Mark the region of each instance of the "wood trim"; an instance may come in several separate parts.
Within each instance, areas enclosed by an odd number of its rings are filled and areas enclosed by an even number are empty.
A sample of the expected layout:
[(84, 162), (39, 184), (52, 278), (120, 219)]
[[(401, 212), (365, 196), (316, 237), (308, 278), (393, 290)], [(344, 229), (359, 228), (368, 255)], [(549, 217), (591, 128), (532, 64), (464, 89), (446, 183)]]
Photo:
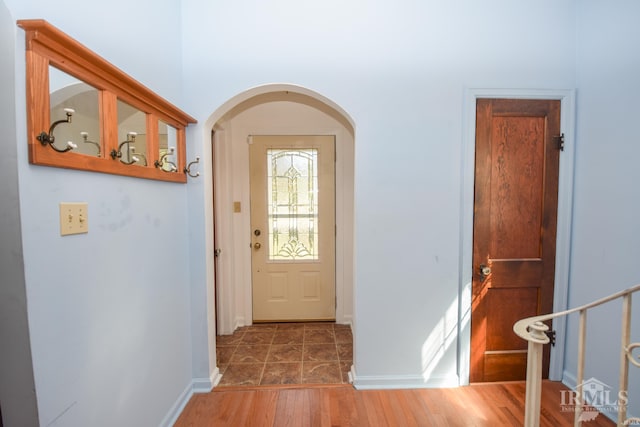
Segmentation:
[(148, 114), (146, 117), (146, 127), (147, 131), (146, 138), (147, 141), (146, 146), (146, 152), (147, 162), (148, 166), (154, 166), (155, 161), (159, 159), (159, 144), (158, 117), (153, 114)]
[(29, 160), (33, 163), (39, 163), (38, 154), (41, 150), (37, 150), (42, 145), (35, 139), (39, 133), (38, 129), (43, 130), (48, 130), (50, 121), (49, 96), (48, 92), (40, 89), (44, 87), (49, 88), (48, 69), (48, 62), (45, 58), (30, 51), (26, 52), (26, 68), (31, 72), (27, 72), (26, 81), (27, 122), (29, 147)]
[[(152, 108), (162, 117), (166, 117), (176, 121), (183, 126), (197, 122), (195, 118), (190, 116), (137, 81), (127, 74), (80, 43), (44, 20), (38, 19), (34, 20), (21, 20), (17, 21), (19, 27), (26, 31), (27, 50), (48, 57), (53, 64), (100, 89), (110, 89), (114, 92), (124, 92), (131, 97), (121, 98), (127, 102), (134, 100), (133, 105), (142, 103)], [(112, 89), (121, 88), (117, 91)]]
[[(187, 182), (187, 176), (183, 171), (186, 164), (186, 138), (185, 127), (196, 122), (196, 120), (83, 45), (44, 20), (18, 20), (16, 24), (26, 32), (26, 58), (27, 114), (29, 157), (31, 163), (40, 165), (82, 170), (182, 183)], [(48, 132), (51, 121), (49, 102), (49, 69), (50, 65), (96, 88), (99, 94), (99, 108), (101, 157), (94, 157), (72, 152), (59, 153), (35, 139), (43, 131)], [(147, 148), (146, 154), (147, 166), (131, 166), (112, 159), (108, 153), (119, 146), (117, 103), (118, 98), (146, 114)], [(171, 173), (155, 168), (154, 162), (159, 159), (158, 120), (162, 120), (177, 129), (177, 141), (178, 171)]]
[(117, 97), (114, 93), (105, 91), (100, 91), (101, 95), (100, 97), (101, 101), (100, 105), (101, 113), (101, 130), (103, 141), (104, 151), (104, 155), (108, 156), (111, 151), (118, 148), (119, 140), (118, 142), (117, 107)]

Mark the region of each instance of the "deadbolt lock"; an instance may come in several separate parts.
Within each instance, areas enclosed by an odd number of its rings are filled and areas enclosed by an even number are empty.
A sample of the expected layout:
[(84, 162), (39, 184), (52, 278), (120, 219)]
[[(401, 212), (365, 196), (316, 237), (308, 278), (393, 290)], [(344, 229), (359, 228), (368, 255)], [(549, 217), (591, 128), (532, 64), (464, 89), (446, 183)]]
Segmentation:
[(259, 229), (255, 229), (254, 231), (254, 235), (256, 236), (260, 236), (261, 235), (261, 231)]

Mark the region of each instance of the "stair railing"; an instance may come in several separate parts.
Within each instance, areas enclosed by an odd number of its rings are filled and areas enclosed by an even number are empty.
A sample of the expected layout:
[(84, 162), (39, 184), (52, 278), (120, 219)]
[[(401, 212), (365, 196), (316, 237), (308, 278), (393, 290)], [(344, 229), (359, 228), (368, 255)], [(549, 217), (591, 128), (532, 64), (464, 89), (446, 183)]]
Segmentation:
[[(542, 322), (578, 312), (579, 316), (578, 349), (578, 364), (577, 368), (574, 427), (580, 427), (582, 422), (581, 418), (585, 405), (583, 394), (584, 371), (587, 319), (587, 310), (622, 297), (622, 317), (619, 386), (621, 393), (628, 393), (628, 379), (629, 363), (640, 368), (640, 360), (634, 360), (633, 352), (636, 348), (640, 348), (640, 343), (630, 343), (632, 293), (640, 290), (640, 284), (630, 288), (593, 302), (576, 308), (560, 312), (526, 318), (515, 323), (513, 328), (515, 333), (522, 338), (528, 341), (527, 372), (526, 383), (525, 412), (524, 427), (539, 427), (540, 421), (543, 346), (550, 342), (546, 333), (548, 326)], [(617, 426), (622, 427), (636, 421), (627, 417), (627, 401), (618, 404), (618, 413)]]

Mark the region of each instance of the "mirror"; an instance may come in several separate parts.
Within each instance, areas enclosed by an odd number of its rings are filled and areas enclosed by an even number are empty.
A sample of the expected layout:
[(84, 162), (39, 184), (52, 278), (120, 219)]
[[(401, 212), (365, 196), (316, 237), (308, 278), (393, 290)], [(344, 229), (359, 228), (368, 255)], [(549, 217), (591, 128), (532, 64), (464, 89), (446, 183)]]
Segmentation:
[(55, 139), (53, 143), (58, 150), (70, 149), (75, 153), (97, 157), (101, 157), (103, 152), (100, 140), (99, 95), (98, 90), (82, 81), (52, 66), (49, 66), (49, 90), (50, 116), (52, 122), (67, 118), (67, 113), (73, 110), (69, 121), (63, 125), (55, 128)]
[[(17, 25), (24, 30), (26, 55), (25, 70), (27, 121), (27, 138), (29, 163), (37, 165), (96, 172), (186, 184), (188, 176), (198, 176), (189, 169), (185, 158), (186, 146), (185, 127), (197, 121), (89, 49), (44, 20), (18, 20)], [(160, 168), (160, 158), (165, 155)]]
[(177, 130), (172, 126), (159, 119), (158, 124), (159, 148), (159, 160), (155, 166), (166, 172), (178, 172), (178, 161), (176, 148), (178, 145)]
[(112, 157), (117, 157), (123, 163), (129, 165), (147, 166), (146, 114), (143, 112), (119, 99), (118, 98), (117, 105), (118, 139), (118, 149), (112, 151)]

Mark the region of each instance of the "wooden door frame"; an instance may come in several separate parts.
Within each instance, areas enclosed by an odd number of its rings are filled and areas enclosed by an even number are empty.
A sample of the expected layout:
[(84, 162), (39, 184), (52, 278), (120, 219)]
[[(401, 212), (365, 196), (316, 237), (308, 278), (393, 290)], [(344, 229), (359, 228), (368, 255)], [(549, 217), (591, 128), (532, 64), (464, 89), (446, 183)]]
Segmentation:
[[(460, 222), (459, 287), (458, 362), (458, 374), (461, 386), (469, 383), (469, 375), (471, 346), (471, 313), (473, 242), (473, 222), (475, 166), (476, 99), (483, 98), (537, 99), (561, 100), (561, 131), (565, 136), (565, 147), (560, 156), (556, 251), (556, 262), (554, 296), (554, 311), (567, 309), (568, 281), (569, 277), (575, 145), (574, 140), (575, 118), (575, 91), (558, 89), (497, 89), (467, 88), (464, 95), (463, 140), (462, 146)], [(556, 333), (557, 346), (551, 348), (549, 378), (553, 380), (563, 380), (566, 319), (563, 318), (552, 323)]]

